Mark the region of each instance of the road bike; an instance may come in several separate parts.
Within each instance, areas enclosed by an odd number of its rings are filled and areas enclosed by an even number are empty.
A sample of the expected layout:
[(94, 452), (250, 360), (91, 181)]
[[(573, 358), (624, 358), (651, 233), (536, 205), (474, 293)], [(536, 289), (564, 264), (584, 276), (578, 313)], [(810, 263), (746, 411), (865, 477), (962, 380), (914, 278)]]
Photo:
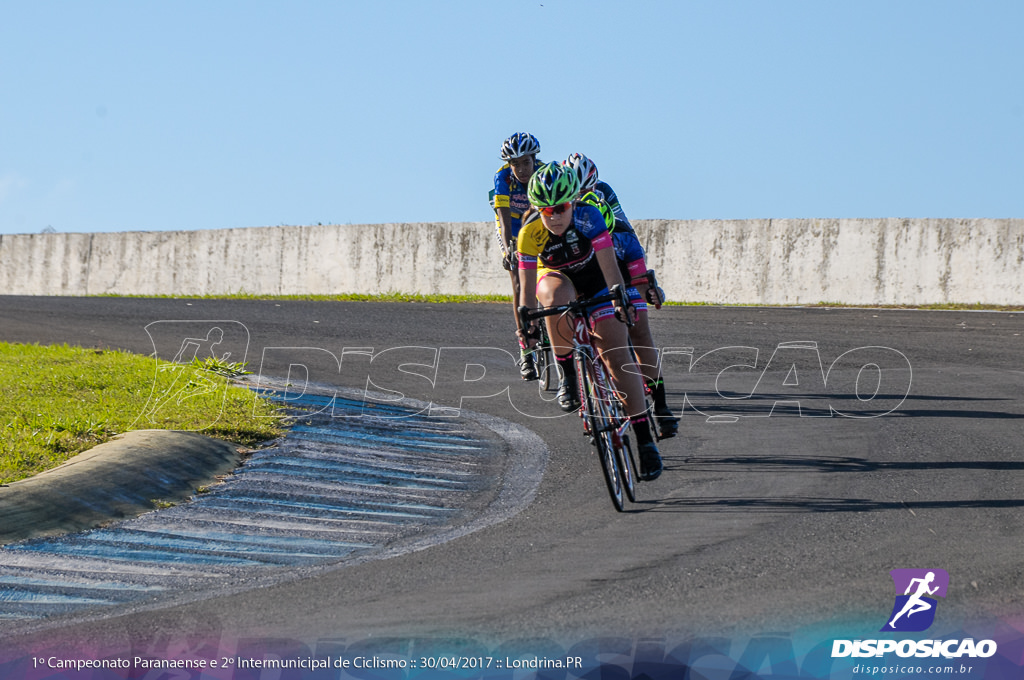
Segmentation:
[(566, 304), (532, 310), (521, 306), (518, 312), (525, 328), (530, 321), (556, 315), (568, 320), (573, 329), (573, 352), (580, 408), (578, 412), (583, 421), (584, 430), (598, 454), (607, 488), (615, 509), (623, 512), (626, 500), (637, 502), (636, 483), (639, 479), (637, 458), (627, 432), (630, 424), (624, 403), (614, 388), (609, 373), (592, 345), (586, 309), (594, 305), (618, 300), (623, 308), (629, 304), (622, 287), (613, 286), (610, 293), (589, 299), (574, 300)]

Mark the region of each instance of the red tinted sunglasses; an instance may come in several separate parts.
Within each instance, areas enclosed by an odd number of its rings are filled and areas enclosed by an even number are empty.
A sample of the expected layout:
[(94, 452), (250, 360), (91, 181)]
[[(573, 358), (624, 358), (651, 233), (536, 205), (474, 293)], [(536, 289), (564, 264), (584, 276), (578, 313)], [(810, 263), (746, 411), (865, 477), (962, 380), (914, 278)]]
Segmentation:
[(538, 207), (539, 212), (546, 216), (559, 215), (572, 207), (572, 201), (552, 206)]

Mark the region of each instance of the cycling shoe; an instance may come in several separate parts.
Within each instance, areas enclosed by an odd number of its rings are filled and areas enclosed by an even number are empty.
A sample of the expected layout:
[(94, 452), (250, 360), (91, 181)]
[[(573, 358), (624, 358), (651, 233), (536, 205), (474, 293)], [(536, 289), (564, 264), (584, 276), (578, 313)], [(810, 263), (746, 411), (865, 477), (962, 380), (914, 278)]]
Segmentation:
[(532, 353), (524, 355), (520, 362), (520, 373), (523, 380), (530, 381), (534, 381), (539, 379), (533, 354)]
[(658, 432), (658, 439), (667, 439), (676, 436), (678, 429), (679, 420), (667, 406), (660, 409), (656, 408), (654, 411), (654, 418)]
[(657, 447), (654, 442), (638, 445), (638, 452), (640, 460), (640, 478), (644, 481), (652, 481), (658, 478), (663, 470), (663, 463)]
[(562, 410), (566, 412), (571, 412), (577, 410), (580, 406), (577, 395), (577, 389), (575, 383), (563, 378), (559, 382), (556, 398), (557, 403)]

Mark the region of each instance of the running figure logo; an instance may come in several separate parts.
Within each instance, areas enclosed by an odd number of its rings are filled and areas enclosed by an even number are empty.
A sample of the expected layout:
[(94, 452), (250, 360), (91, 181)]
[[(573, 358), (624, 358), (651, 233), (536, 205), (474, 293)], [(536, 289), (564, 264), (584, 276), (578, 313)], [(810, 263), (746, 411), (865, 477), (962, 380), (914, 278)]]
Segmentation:
[(888, 622), (880, 631), (922, 632), (932, 625), (936, 612), (937, 600), (930, 596), (945, 597), (949, 581), (948, 573), (940, 569), (895, 569), (890, 572), (896, 591), (895, 603)]

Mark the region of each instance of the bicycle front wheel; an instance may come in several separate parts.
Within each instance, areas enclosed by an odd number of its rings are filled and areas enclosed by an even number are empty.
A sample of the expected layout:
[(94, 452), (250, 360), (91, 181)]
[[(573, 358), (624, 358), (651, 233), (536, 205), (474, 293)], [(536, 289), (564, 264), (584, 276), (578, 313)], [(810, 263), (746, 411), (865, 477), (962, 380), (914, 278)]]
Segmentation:
[(597, 378), (602, 382), (605, 397), (603, 401), (605, 413), (605, 419), (608, 424), (605, 435), (609, 446), (614, 450), (620, 477), (626, 495), (631, 502), (637, 502), (636, 483), (639, 479), (633, 450), (628, 434), (629, 421), (623, 403), (611, 389), (609, 379), (602, 366), (597, 366)]
[(536, 349), (536, 365), (541, 384), (542, 389), (546, 391), (552, 388), (553, 384), (557, 384), (557, 367), (552, 346), (548, 337), (546, 329), (542, 325), (541, 330), (541, 337)]
[(594, 359), (589, 357), (578, 363), (582, 370), (579, 374), (585, 398), (584, 406), (587, 411), (587, 417), (609, 494), (616, 510), (620, 512), (624, 511), (625, 501), (625, 487), (613, 435), (615, 428), (614, 423), (607, 408), (607, 394), (596, 368)]
[(618, 451), (623, 478), (626, 480), (624, 485), (629, 500), (634, 503), (638, 502), (637, 487), (637, 482), (639, 478), (636, 455), (629, 437), (624, 435), (623, 440), (623, 445)]

